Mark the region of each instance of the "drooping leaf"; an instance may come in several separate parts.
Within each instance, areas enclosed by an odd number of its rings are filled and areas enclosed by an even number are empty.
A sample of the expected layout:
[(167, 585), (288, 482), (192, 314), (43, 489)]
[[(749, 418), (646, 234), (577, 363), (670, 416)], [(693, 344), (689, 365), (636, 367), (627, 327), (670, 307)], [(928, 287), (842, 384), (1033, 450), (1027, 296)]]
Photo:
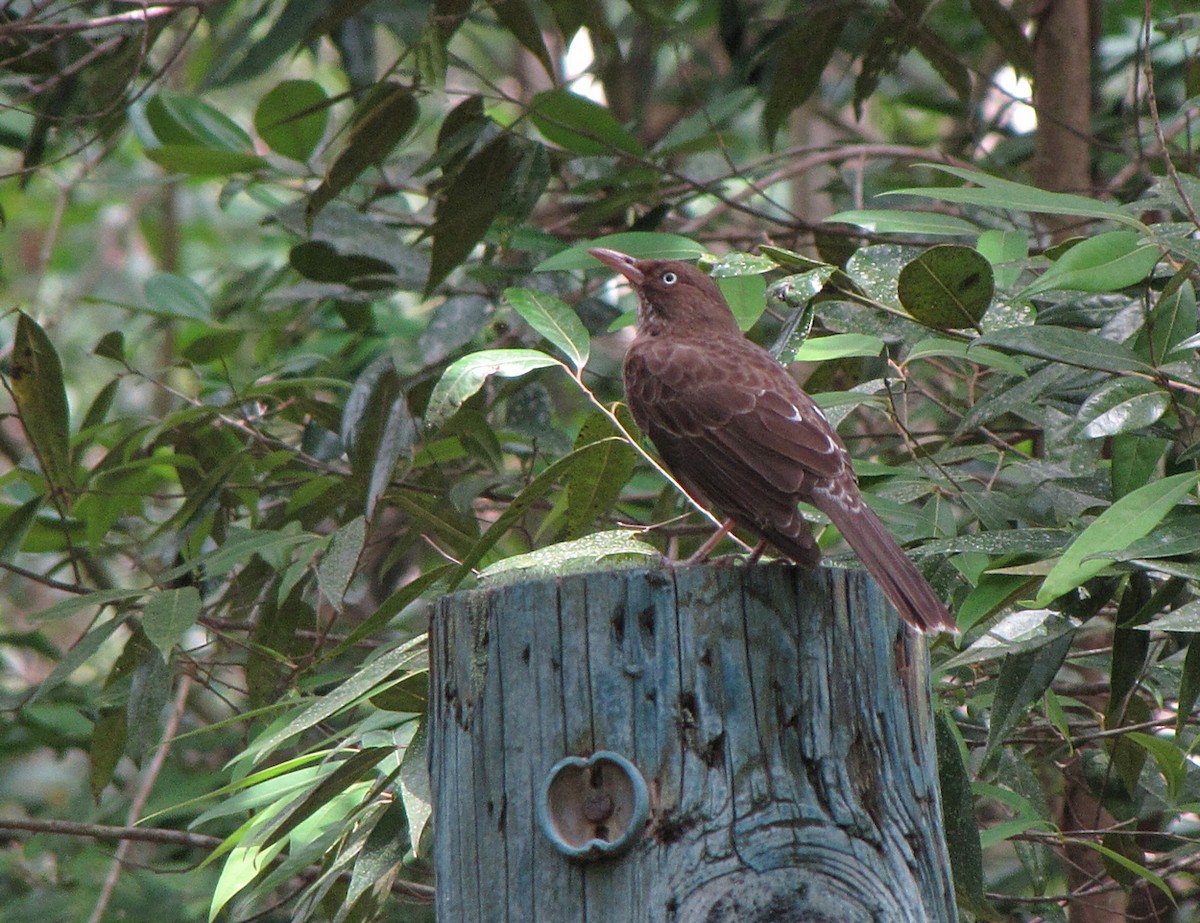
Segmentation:
[(585, 461), (591, 456), (608, 451), (610, 441), (624, 442), (623, 438), (614, 436), (589, 443), (556, 460), (529, 482), (496, 520), (490, 526), (464, 557), (457, 570), (448, 583), (448, 590), (452, 590), (468, 576), (472, 570), (528, 509), (564, 478), (575, 465)]
[(358, 516), (338, 529), (334, 534), (317, 568), (317, 583), (322, 595), (336, 610), (341, 611), (343, 598), (355, 573), (366, 539), (366, 523), (364, 517)]
[(41, 326), (29, 315), (20, 311), (12, 350), (10, 382), (18, 416), (49, 482), (57, 488), (68, 487), (71, 482), (69, 439), (69, 412), (61, 362), (53, 344)]
[(146, 601), (142, 621), (142, 628), (146, 635), (161, 653), (164, 659), (169, 658), (173, 647), (178, 644), (185, 632), (194, 625), (201, 613), (201, 600), (199, 592), (195, 586), (184, 586), (155, 593)]
[(605, 440), (606, 450), (588, 455), (572, 468), (566, 480), (568, 500), (567, 521), (567, 538), (577, 538), (585, 534), (597, 517), (607, 513), (612, 507), (632, 475), (638, 458), (635, 450), (626, 442), (607, 438), (615, 435), (613, 426), (607, 417), (597, 411), (585, 421), (575, 442), (576, 450), (601, 439)]
[(401, 762), (399, 781), (401, 796), (409, 826), (409, 834), (414, 852), (421, 856), (421, 842), (422, 836), (432, 817), (433, 802), (432, 789), (429, 773), (428, 740), (427, 721), (423, 718), (404, 752)]
[(540, 351), (527, 349), (496, 349), (473, 353), (461, 358), (449, 366), (433, 389), (426, 409), (425, 420), (428, 428), (437, 429), (469, 398), (477, 392), (491, 375), (506, 377), (518, 377), (539, 368), (561, 365), (560, 361)]
[(590, 339), (586, 329), (573, 309), (560, 299), (546, 293), (524, 288), (509, 288), (504, 291), (504, 299), (539, 333), (565, 354), (577, 371), (581, 370), (587, 361), (590, 348)]
[(523, 0), (489, 0), (490, 5), (502, 25), (542, 66), (546, 73), (552, 81), (556, 79), (554, 66), (545, 42), (544, 31), (537, 19), (532, 8)]
[(901, 303), (913, 318), (928, 326), (940, 329), (953, 329), (977, 327), (992, 301), (994, 283), (991, 265), (983, 255), (971, 248), (946, 244), (930, 248), (903, 267), (898, 282), (898, 294)]
[(1030, 706), (1040, 699), (1057, 674), (1071, 646), (1075, 632), (1065, 632), (1050, 639), (1040, 647), (1007, 655), (1001, 666), (989, 722), (988, 739), (984, 757), (984, 765), (994, 758), (1000, 746), (1021, 721)]
[(808, 99), (819, 85), (822, 73), (838, 47), (838, 40), (851, 14), (851, 8), (840, 4), (813, 5), (773, 41), (767, 52), (767, 75), (768, 87), (762, 115), (763, 133), (768, 143), (772, 143), (790, 114)]
[(535, 95), (530, 102), (530, 117), (540, 133), (549, 141), (574, 153), (585, 155), (600, 155), (624, 153), (641, 157), (645, 151), (637, 138), (617, 122), (608, 109), (589, 99), (575, 94), (564, 88), (555, 88)]
[(1122, 550), (1134, 541), (1148, 534), (1200, 480), (1200, 473), (1192, 472), (1164, 478), (1141, 487), (1118, 500), (1091, 523), (1066, 550), (1047, 576), (1037, 596), (1037, 605), (1044, 605), (1079, 586), (1108, 566), (1105, 554)]
[(344, 145), (328, 170), (324, 179), (310, 197), (305, 210), (306, 219), (311, 223), (325, 206), (358, 179), (368, 168), (380, 164), (412, 130), (420, 115), (419, 105), (410, 87), (391, 81), (385, 81), (374, 86), (356, 108)]
[(465, 259), (490, 228), (505, 199), (511, 176), (522, 156), (522, 147), (509, 136), (501, 134), (491, 141), (469, 159), (453, 177), (435, 208), (434, 221), (428, 232), (433, 239), (432, 258), (425, 291), (426, 297)]
[(952, 870), (956, 896), (960, 905), (979, 915), (983, 919), (997, 919), (985, 895), (982, 855), (971, 782), (959, 748), (957, 736), (947, 717), (940, 713), (935, 716), (934, 731), (940, 782), (943, 826)]
[(715, 280), (732, 311), (740, 329), (747, 330), (758, 321), (765, 309), (766, 281), (761, 275), (737, 275), (721, 277)]

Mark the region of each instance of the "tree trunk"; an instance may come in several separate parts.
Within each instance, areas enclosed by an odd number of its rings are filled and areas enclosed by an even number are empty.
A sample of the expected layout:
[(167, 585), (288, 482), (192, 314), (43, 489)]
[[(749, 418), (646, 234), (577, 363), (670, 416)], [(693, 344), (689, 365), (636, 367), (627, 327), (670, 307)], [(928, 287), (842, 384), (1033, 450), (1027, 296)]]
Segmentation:
[[(1035, 184), (1046, 190), (1087, 195), (1091, 193), (1091, 59), (1092, 55), (1091, 0), (1047, 0), (1042, 7), (1034, 40), (1034, 103), (1038, 118), (1033, 164)], [(1052, 238), (1059, 240), (1078, 232), (1079, 219), (1063, 216), (1049, 219)]]
[(929, 701), (927, 656), (920, 638), (902, 627), (873, 582), (862, 573), (827, 569), (811, 572), (776, 564), (603, 572), (460, 593), (441, 599), (432, 625), (431, 733), (439, 923), (643, 921), (662, 923), (805, 921), (896, 923), (956, 920), (942, 828)]

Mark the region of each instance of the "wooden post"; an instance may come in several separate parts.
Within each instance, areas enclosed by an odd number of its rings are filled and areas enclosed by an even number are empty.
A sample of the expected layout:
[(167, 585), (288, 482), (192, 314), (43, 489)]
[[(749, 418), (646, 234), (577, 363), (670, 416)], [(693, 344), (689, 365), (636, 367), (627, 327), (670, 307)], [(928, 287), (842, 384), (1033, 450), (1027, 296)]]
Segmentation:
[[(871, 579), (859, 572), (771, 564), (602, 572), (459, 593), (441, 599), (432, 621), (431, 738), (438, 923), (727, 923), (826, 921), (830, 923), (943, 923), (957, 919), (940, 815), (924, 641), (901, 625)], [(637, 817), (639, 791), (648, 796), (648, 820)]]

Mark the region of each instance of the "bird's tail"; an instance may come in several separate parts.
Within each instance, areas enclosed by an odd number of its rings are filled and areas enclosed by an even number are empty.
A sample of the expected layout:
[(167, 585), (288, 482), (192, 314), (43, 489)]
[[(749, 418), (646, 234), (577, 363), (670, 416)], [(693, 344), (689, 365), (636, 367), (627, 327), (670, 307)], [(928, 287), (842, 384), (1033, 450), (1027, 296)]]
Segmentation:
[(897, 609), (902, 618), (919, 632), (940, 631), (954, 633), (958, 631), (955, 620), (942, 601), (900, 547), (875, 514), (860, 496), (847, 497), (843, 494), (832, 494), (820, 500), (819, 507), (830, 519)]

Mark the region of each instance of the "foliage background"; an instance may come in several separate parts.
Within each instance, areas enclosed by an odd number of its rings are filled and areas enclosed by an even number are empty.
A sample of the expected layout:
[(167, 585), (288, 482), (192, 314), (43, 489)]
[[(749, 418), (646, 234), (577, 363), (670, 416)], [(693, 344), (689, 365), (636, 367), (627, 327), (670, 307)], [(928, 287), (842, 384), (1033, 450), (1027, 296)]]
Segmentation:
[[(702, 256), (754, 338), (779, 345), (850, 441), (872, 501), (954, 604), (964, 636), (935, 646), (942, 779), (964, 918), (1092, 921), (1197, 918), (1196, 701), (1200, 679), (1196, 466), (1198, 191), (1195, 131), (1200, 21), (1181, 4), (958, 2), (656, 2), (192, 2), (142, 8), (115, 3), (6, 5), (0, 15), (3, 150), (4, 418), (0, 427), (0, 919), (100, 920), (170, 905), (179, 919), (430, 919), (423, 633), (427, 600), (488, 573), (547, 565), (532, 550), (597, 534), (613, 567), (656, 551), (686, 553), (708, 528), (623, 434), (618, 373), (629, 301), (581, 252), (601, 236), (636, 253)], [(1020, 76), (1033, 79), (1038, 130), (1015, 121)], [(564, 53), (585, 35), (593, 51), (577, 74)], [(566, 546), (554, 568), (598, 556)]]

